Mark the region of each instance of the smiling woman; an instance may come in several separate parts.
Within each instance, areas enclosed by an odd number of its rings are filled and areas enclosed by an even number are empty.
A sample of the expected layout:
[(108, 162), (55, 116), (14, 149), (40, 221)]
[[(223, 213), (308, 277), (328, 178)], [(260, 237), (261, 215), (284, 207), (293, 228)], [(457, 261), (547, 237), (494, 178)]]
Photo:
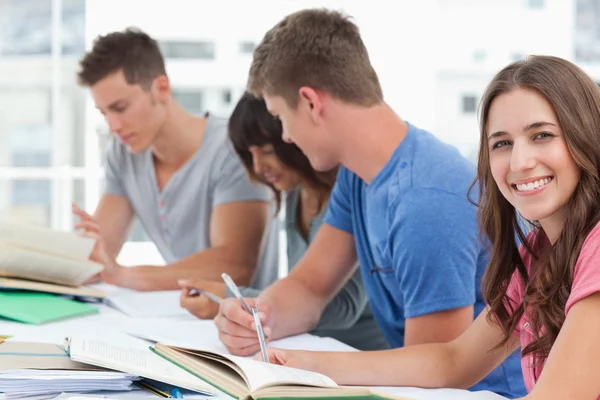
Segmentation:
[[(565, 207), (572, 195), (579, 181), (580, 171), (574, 160), (570, 155), (565, 136), (560, 126), (555, 112), (550, 102), (538, 92), (530, 89), (516, 89), (495, 98), (493, 107), (489, 108), (488, 132), (494, 132), (489, 135), (490, 161), (490, 169), (500, 191), (525, 219), (539, 222), (553, 243), (558, 236), (565, 214)], [(508, 114), (511, 118), (503, 118)]]

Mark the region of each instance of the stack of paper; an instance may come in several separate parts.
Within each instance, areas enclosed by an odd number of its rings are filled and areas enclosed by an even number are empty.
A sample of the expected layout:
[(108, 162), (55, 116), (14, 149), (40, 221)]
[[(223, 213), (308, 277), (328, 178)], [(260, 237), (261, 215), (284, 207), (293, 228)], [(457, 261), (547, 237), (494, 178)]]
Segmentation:
[(0, 371), (0, 399), (12, 399), (32, 397), (39, 398), (52, 398), (64, 392), (81, 393), (103, 390), (108, 391), (126, 391), (132, 389), (131, 385), (133, 380), (138, 380), (137, 376), (124, 373), (109, 371), (83, 371), (16, 369), (14, 370)]
[(105, 370), (88, 364), (73, 362), (63, 348), (53, 344), (10, 341), (0, 343), (0, 400), (7, 400), (25, 398), (30, 400), (52, 398), (63, 392), (71, 392), (78, 393), (101, 390), (110, 391), (126, 391), (132, 389), (132, 381), (140, 379), (135, 375)]

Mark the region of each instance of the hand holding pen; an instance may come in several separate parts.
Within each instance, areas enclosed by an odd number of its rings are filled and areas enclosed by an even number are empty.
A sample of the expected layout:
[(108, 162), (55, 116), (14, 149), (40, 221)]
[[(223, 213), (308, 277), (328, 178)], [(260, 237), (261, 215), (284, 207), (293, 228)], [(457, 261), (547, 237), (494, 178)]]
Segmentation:
[(208, 281), (203, 279), (190, 279), (186, 280), (180, 280), (179, 283), (182, 289), (180, 297), (180, 306), (188, 311), (200, 319), (213, 319), (218, 314), (219, 306), (226, 294), (226, 288), (223, 282)]
[[(230, 285), (229, 289), (236, 297), (235, 299), (231, 298), (225, 299), (222, 303), (218, 314), (215, 318), (215, 324), (219, 331), (219, 337), (222, 342), (232, 354), (242, 356), (247, 356), (255, 354), (256, 352), (266, 350), (266, 341), (271, 334), (272, 316), (269, 316), (268, 307), (264, 304), (257, 304), (256, 299), (248, 298), (243, 298), (237, 287), (229, 277), (224, 278), (225, 282)], [(255, 311), (252, 310), (256, 307)]]

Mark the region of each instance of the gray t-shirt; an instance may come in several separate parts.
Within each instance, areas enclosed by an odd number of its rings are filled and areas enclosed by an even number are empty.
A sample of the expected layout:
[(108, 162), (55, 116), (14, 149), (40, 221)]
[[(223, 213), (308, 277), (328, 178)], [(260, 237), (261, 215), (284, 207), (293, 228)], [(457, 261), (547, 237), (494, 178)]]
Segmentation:
[[(361, 277), (359, 269), (326, 307), (316, 328), (311, 333), (318, 336), (334, 338), (360, 350), (377, 350), (390, 348), (375, 320), (368, 303), (368, 298)], [(297, 221), (300, 191), (297, 187), (286, 194), (286, 223), (288, 268), (290, 272), (300, 260), (317, 233), (323, 221), (325, 210), (311, 221), (307, 240), (302, 236)], [(248, 288), (241, 288), (242, 294), (246, 297), (257, 297), (260, 291)]]
[[(167, 263), (172, 263), (210, 247), (209, 227), (212, 209), (221, 204), (240, 201), (273, 201), (273, 195), (265, 185), (251, 183), (242, 164), (227, 138), (227, 119), (209, 116), (201, 145), (193, 157), (174, 173), (161, 192), (158, 187), (151, 149), (138, 154), (131, 154), (123, 144), (113, 138), (109, 144), (106, 160), (106, 193), (126, 197), (148, 236), (152, 240)], [(254, 276), (252, 287), (263, 288), (277, 279), (278, 263), (278, 228), (277, 218), (273, 218), (259, 260), (260, 269)]]

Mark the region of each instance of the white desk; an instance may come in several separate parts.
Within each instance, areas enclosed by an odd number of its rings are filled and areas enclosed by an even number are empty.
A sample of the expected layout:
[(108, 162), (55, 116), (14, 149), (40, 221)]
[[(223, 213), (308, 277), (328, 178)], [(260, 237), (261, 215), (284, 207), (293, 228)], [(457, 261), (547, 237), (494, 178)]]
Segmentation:
[[(207, 334), (216, 338), (216, 329), (211, 321), (199, 321), (192, 316), (156, 319), (145, 319), (133, 318), (102, 304), (98, 304), (100, 312), (95, 315), (61, 321), (39, 326), (27, 325), (4, 320), (0, 320), (0, 335), (11, 335), (11, 340), (43, 342), (61, 344), (66, 336), (81, 336), (106, 340), (115, 340), (122, 344), (131, 344), (131, 346), (147, 346), (147, 343), (126, 334), (131, 327), (154, 326), (163, 328), (170, 327), (177, 331), (177, 326), (201, 326), (203, 338)], [(447, 389), (428, 390), (416, 388), (379, 388), (385, 391), (403, 395), (419, 400), (496, 400), (505, 398), (487, 392), (470, 392), (461, 390)], [(300, 344), (310, 350), (322, 350), (349, 351), (354, 349), (331, 338), (324, 339), (308, 335), (302, 335), (302, 341), (291, 338), (280, 340), (274, 346), (284, 348), (297, 348)], [(135, 393), (123, 393), (118, 395), (112, 394), (110, 398), (119, 398), (130, 399), (134, 398), (158, 399), (149, 393), (136, 391)], [(223, 351), (224, 347), (214, 349), (214, 351)], [(69, 396), (64, 395), (60, 398), (66, 400)], [(83, 398), (79, 395), (72, 395), (79, 399)], [(213, 345), (218, 348), (219, 343)]]

